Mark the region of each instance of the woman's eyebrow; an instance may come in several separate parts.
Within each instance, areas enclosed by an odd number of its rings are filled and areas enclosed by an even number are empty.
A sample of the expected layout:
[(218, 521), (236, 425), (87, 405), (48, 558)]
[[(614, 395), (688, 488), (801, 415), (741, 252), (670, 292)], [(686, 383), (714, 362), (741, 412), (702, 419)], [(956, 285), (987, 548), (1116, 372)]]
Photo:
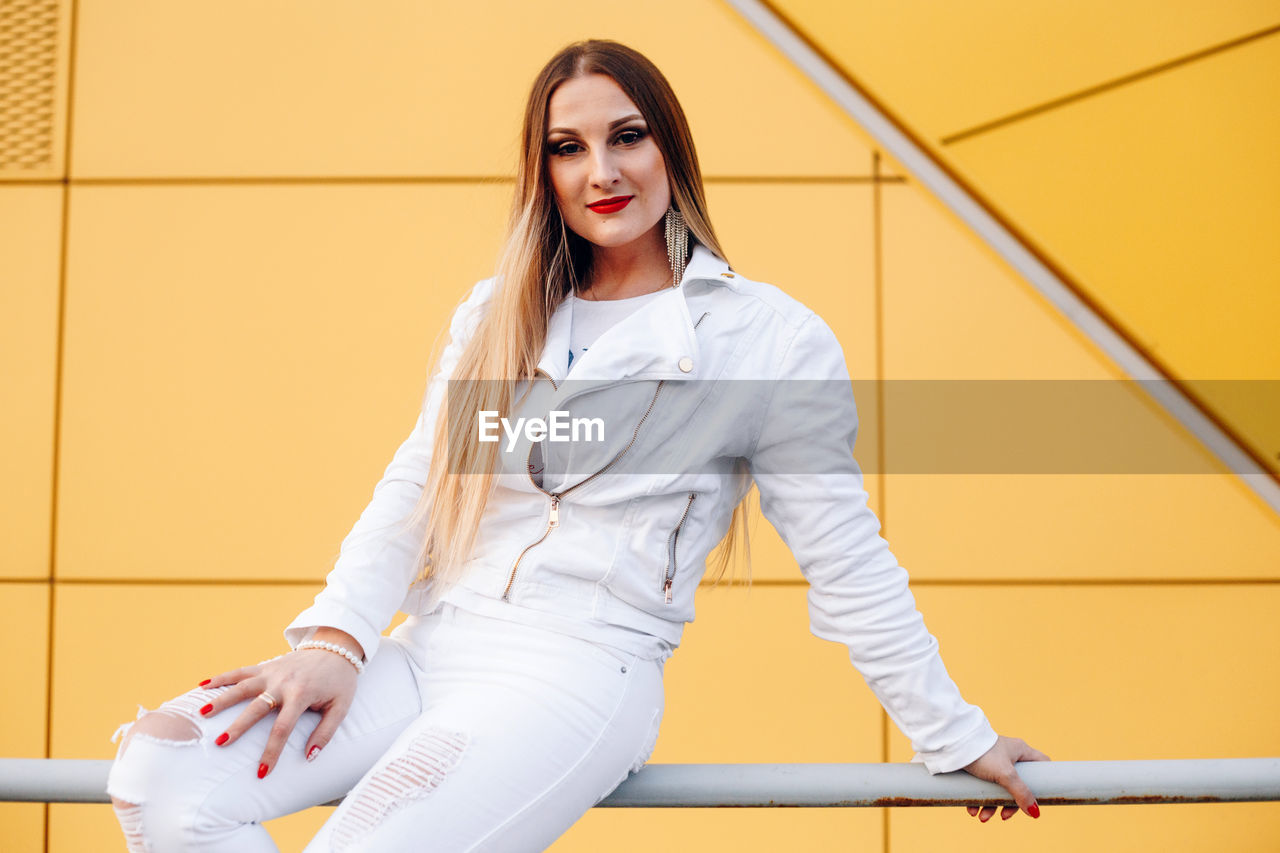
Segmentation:
[[(618, 126), (633, 120), (644, 118), (639, 114), (632, 114), (612, 121), (607, 128), (611, 130)], [(548, 135), (556, 133), (573, 134), (577, 133), (574, 129), (557, 127), (548, 129)]]

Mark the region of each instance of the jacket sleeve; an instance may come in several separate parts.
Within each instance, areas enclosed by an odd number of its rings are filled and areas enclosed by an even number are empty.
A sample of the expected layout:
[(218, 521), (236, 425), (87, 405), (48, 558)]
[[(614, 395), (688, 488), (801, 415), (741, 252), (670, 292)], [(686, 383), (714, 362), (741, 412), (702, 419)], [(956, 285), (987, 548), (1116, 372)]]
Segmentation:
[(373, 492), (372, 499), (340, 546), (340, 554), (314, 604), (301, 612), (283, 632), (291, 648), (311, 637), (320, 626), (338, 628), (354, 636), (370, 660), (377, 651), (382, 634), (397, 611), (417, 573), (416, 556), (425, 531), (400, 529), (418, 502), (424, 489), (431, 457), (434, 428), (450, 376), (479, 321), (482, 306), (493, 290), (492, 278), (480, 281), (454, 313), (449, 328), (450, 340), (429, 383), (424, 405), (410, 434), (399, 447)]
[(916, 757), (933, 774), (960, 769), (979, 758), (998, 738), (981, 709), (965, 702), (943, 665), (936, 639), (928, 632), (908, 585), (908, 576), (879, 534), (880, 522), (869, 507), (860, 469), (852, 455), (858, 419), (843, 353), (833, 331), (818, 317), (810, 313), (798, 326), (784, 352), (750, 462), (764, 512), (793, 553), (810, 587), (807, 592), (811, 631), (815, 636), (847, 645), (850, 658), (897, 727), (910, 739)]

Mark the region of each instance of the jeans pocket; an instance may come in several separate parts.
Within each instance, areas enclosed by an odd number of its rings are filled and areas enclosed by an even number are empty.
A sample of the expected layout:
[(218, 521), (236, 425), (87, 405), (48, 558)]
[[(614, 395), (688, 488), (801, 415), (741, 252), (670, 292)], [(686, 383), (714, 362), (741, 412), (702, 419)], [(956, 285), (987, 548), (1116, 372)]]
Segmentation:
[(619, 671), (624, 673), (633, 671), (640, 655), (605, 643), (583, 639), (582, 643), (587, 647), (592, 656), (609, 666), (617, 667)]

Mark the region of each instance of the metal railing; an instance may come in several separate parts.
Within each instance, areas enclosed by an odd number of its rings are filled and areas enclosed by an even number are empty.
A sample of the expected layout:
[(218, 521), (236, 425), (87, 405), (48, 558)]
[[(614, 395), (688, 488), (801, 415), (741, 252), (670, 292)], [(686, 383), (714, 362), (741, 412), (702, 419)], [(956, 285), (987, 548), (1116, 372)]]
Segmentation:
[[(596, 807), (860, 807), (1013, 805), (1005, 789), (961, 772), (934, 775), (918, 764), (809, 763), (805, 764), (650, 764), (631, 776)], [(1082, 805), (1280, 801), (1280, 758), (1023, 762), (1016, 768), (1041, 805)], [(110, 760), (0, 759), (0, 802), (109, 803), (105, 790)]]

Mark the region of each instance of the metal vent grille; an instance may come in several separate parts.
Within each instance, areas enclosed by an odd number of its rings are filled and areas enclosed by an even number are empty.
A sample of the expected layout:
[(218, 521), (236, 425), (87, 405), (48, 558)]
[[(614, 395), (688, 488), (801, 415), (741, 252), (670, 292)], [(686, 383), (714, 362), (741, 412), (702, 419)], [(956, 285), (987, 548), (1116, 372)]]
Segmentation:
[(54, 147), (58, 9), (57, 0), (0, 0), (0, 174), (13, 175), (51, 169)]

